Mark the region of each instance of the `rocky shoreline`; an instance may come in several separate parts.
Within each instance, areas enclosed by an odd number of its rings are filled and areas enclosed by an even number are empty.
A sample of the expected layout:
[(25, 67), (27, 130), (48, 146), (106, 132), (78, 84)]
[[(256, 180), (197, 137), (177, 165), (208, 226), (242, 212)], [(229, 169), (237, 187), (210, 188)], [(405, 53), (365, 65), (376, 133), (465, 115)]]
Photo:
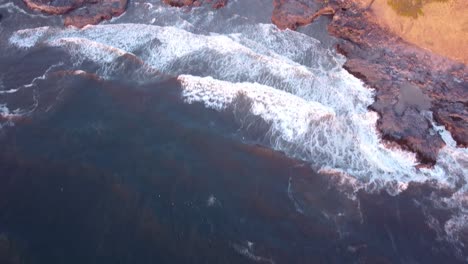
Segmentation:
[(440, 135), (435, 130), (427, 113), (431, 111), (436, 122), (450, 131), (458, 146), (463, 147), (468, 147), (468, 72), (465, 64), (456, 62), (410, 44), (378, 25), (366, 9), (351, 1), (331, 1), (336, 12), (328, 28), (329, 32), (340, 39), (337, 50), (348, 58), (344, 68), (376, 90), (376, 101), (369, 107), (380, 114), (380, 118), (377, 125), (382, 134), (383, 139), (396, 142), (410, 150), (416, 152), (422, 163), (430, 165), (435, 163), (438, 151), (445, 144)]
[(346, 70), (376, 90), (375, 102), (369, 107), (380, 115), (377, 125), (383, 137), (389, 144), (396, 143), (408, 150), (415, 152), (423, 165), (435, 165), (438, 152), (445, 144), (432, 122), (431, 111), (435, 121), (450, 131), (458, 146), (468, 147), (468, 73), (466, 65), (443, 57), (409, 43), (377, 24), (376, 20), (368, 10), (368, 6), (363, 6), (354, 0), (330, 0), (323, 8), (317, 8), (315, 1), (275, 0), (272, 22), (282, 29), (288, 28), (293, 29), (312, 22), (321, 15), (333, 15), (328, 27), (329, 33), (338, 38), (337, 51), (348, 58), (344, 66)]
[[(377, 125), (383, 139), (389, 144), (396, 143), (408, 150), (415, 152), (423, 165), (435, 165), (438, 152), (445, 144), (432, 122), (433, 119), (450, 131), (458, 146), (468, 147), (468, 71), (465, 64), (448, 59), (413, 45), (379, 25), (367, 7), (354, 0), (329, 0), (326, 4), (313, 1), (283, 0), (273, 0), (274, 8), (271, 21), (281, 29), (293, 29), (311, 23), (317, 18), (323, 15), (333, 16), (327, 28), (329, 33), (338, 38), (337, 51), (347, 57), (344, 68), (376, 91), (375, 102), (369, 107), (380, 115)], [(127, 0), (75, 0), (57, 1), (23, 0), (29, 8), (49, 14), (64, 16), (64, 24), (82, 27), (88, 24), (95, 24), (126, 12)], [(162, 0), (168, 5), (176, 7), (193, 7), (208, 4), (217, 9), (227, 5), (229, 0)]]

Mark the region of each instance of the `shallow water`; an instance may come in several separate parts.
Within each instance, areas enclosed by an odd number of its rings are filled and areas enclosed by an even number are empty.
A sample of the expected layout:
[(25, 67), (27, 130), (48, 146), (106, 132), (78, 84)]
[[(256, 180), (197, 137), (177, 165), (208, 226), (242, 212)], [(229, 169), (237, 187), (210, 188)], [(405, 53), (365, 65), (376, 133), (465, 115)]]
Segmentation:
[[(467, 151), (454, 146), (449, 133), (438, 127), (448, 143), (433, 169), (416, 169), (414, 155), (399, 149), (386, 149), (375, 130), (376, 114), (366, 109), (373, 99), (373, 92), (341, 68), (344, 61), (330, 46), (335, 41), (314, 27), (305, 28), (303, 32), (279, 31), (269, 23), (267, 1), (259, 1), (249, 8), (240, 0), (216, 12), (203, 8), (188, 10), (164, 7), (158, 2), (132, 2), (127, 13), (109, 22), (80, 30), (60, 27), (60, 21), (22, 11), (20, 3), (0, 5), (3, 15), (0, 44), (2, 51), (0, 69), (0, 146), (0, 259), (14, 263), (18, 258), (25, 263), (317, 263), (463, 263), (466, 259), (466, 187)], [(412, 103), (426, 110), (425, 98), (413, 98)]]

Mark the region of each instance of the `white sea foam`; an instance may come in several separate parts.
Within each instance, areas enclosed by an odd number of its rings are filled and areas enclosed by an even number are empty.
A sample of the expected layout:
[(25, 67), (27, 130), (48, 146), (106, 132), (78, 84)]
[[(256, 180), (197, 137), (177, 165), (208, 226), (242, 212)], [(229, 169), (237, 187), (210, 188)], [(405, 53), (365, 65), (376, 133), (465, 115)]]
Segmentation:
[(49, 29), (50, 28), (46, 26), (44, 27), (29, 29), (19, 30), (14, 33), (10, 38), (9, 40), (11, 44), (13, 44), (18, 47), (26, 49), (31, 48), (35, 45), (36, 45)]
[(222, 110), (233, 104), (236, 97), (242, 95), (249, 99), (252, 104), (250, 110), (252, 114), (260, 116), (266, 121), (272, 123), (274, 131), (282, 131), (281, 136), (284, 140), (291, 142), (297, 138), (302, 137), (309, 131), (309, 127), (315, 122), (326, 119), (332, 118), (336, 115), (333, 110), (318, 103), (307, 101), (301, 98), (285, 92), (267, 86), (254, 83), (233, 83), (216, 80), (211, 77), (204, 78), (187, 75), (182, 75), (178, 78), (183, 86), (183, 91), (182, 95), (187, 102), (203, 102), (208, 107), (219, 110)]
[(110, 63), (119, 57), (125, 55), (127, 52), (118, 48), (101, 44), (101, 43), (93, 41), (88, 39), (75, 37), (65, 37), (48, 42), (50, 46), (60, 47), (68, 49), (73, 58), (75, 63), (78, 65), (80, 64), (86, 59), (93, 61), (99, 61), (103, 63)]
[(275, 262), (273, 259), (260, 256), (254, 254), (253, 249), (254, 243), (250, 241), (245, 242), (246, 246), (234, 243), (232, 246), (235, 251), (241, 255), (253, 261), (260, 263), (267, 263), (274, 264)]
[(28, 88), (33, 87), (36, 83), (37, 81), (41, 80), (45, 80), (50, 72), (56, 68), (57, 68), (63, 65), (64, 63), (62, 62), (58, 62), (60, 63), (54, 64), (48, 67), (46, 71), (40, 76), (33, 78), (33, 80), (28, 84), (23, 85), (23, 87)]
[(20, 110), (11, 111), (7, 106), (6, 104), (0, 104), (0, 129), (2, 129), (6, 127), (9, 127), (14, 126), (14, 122), (13, 119), (21, 116)]
[(20, 88), (16, 88), (14, 89), (4, 90), (0, 90), (0, 94), (10, 94), (15, 93), (20, 90), (18, 89)]
[(9, 108), (8, 108), (6, 104), (0, 104), (0, 116), (4, 118), (9, 118), (17, 116), (17, 114), (11, 112)]
[[(107, 46), (109, 50), (118, 49), (131, 53), (144, 48), (143, 59), (150, 65), (157, 69), (173, 75), (183, 74), (210, 75), (215, 78), (234, 82), (243, 81), (258, 81), (267, 85), (275, 84), (285, 89), (292, 89), (302, 81), (304, 86), (313, 79), (316, 84), (320, 79), (302, 65), (290, 61), (284, 62), (282, 56), (268, 56), (257, 53), (249, 48), (238, 43), (228, 36), (220, 35), (198, 35), (176, 28), (129, 24), (121, 24), (117, 25), (111, 25), (91, 26), (81, 30), (70, 28), (61, 32), (54, 28), (40, 28), (27, 31), (19, 31), (10, 38), (10, 43), (14, 44), (19, 47), (28, 48), (42, 41), (47, 45), (55, 46), (62, 41), (73, 39), (77, 42), (79, 38), (86, 39)], [(96, 44), (83, 46), (79, 52), (89, 57), (99, 58), (96, 53), (100, 53), (103, 49)], [(75, 47), (69, 52), (77, 52)], [(290, 78), (294, 83), (288, 82)]]

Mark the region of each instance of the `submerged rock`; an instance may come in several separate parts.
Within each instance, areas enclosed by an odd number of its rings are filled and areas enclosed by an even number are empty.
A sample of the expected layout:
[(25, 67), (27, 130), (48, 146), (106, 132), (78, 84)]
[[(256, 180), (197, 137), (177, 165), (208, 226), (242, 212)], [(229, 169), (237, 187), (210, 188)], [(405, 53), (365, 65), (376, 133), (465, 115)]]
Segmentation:
[[(449, 130), (459, 146), (468, 147), (468, 72), (465, 65), (440, 56), (406, 42), (399, 37), (378, 25), (374, 16), (368, 12), (368, 8), (358, 5), (352, 0), (339, 1), (333, 0), (329, 2), (329, 7), (335, 9), (333, 18), (328, 27), (329, 32), (340, 39), (337, 45), (337, 50), (348, 58), (344, 68), (376, 90), (375, 102), (369, 107), (380, 115), (377, 125), (382, 134), (383, 139), (397, 143), (403, 147), (416, 153), (423, 164), (430, 165), (435, 163), (439, 149), (446, 145), (431, 123), (430, 111), (435, 120)], [(279, 28), (294, 28), (308, 19), (312, 13), (312, 4), (307, 4), (302, 1), (290, 0), (276, 0), (272, 20)]]
[(128, 0), (64, 0), (60, 1), (52, 0), (23, 0), (30, 9), (37, 10), (50, 15), (64, 15), (64, 24), (79, 27), (83, 27), (89, 24), (96, 24), (104, 20), (108, 20), (113, 17), (118, 16), (124, 13), (126, 9)]

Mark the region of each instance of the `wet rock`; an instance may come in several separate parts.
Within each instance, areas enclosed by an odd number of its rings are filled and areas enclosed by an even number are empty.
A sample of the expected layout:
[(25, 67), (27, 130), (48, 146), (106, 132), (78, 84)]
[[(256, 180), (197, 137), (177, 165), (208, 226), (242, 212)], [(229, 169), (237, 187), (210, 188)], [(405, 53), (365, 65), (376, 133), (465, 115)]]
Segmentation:
[(467, 105), (465, 101), (464, 103), (458, 102), (437, 102), (438, 110), (434, 114), (435, 120), (440, 123), (445, 125), (446, 127), (451, 133), (453, 137), (460, 147), (468, 147), (468, 114)]
[(380, 117), (377, 124), (384, 140), (395, 142), (404, 148), (416, 152), (421, 161), (426, 164), (433, 164), (437, 157), (438, 150), (445, 145), (442, 139), (434, 130), (428, 116), (424, 113), (431, 109), (431, 98), (417, 85), (408, 82), (396, 80), (390, 75), (385, 73), (388, 69), (382, 64), (374, 64), (364, 59), (356, 59), (349, 59), (344, 66), (349, 72), (376, 89), (376, 101), (369, 107), (373, 110), (379, 113)]
[[(335, 10), (333, 19), (327, 28), (329, 32), (340, 39), (337, 45), (337, 51), (348, 58), (344, 68), (376, 90), (375, 101), (369, 108), (379, 113), (380, 117), (377, 124), (384, 140), (397, 143), (403, 147), (416, 153), (423, 164), (430, 165), (435, 163), (438, 152), (445, 144), (431, 123), (431, 111), (435, 120), (449, 130), (459, 146), (468, 147), (468, 71), (465, 65), (424, 50), (404, 41), (400, 38), (379, 26), (376, 22), (376, 18), (371, 15), (365, 7), (361, 7), (352, 0), (331, 0), (328, 5)], [(309, 2), (290, 0), (276, 0), (272, 20), (279, 28), (293, 28), (304, 23), (310, 15), (314, 6)]]
[(96, 24), (104, 20), (108, 20), (113, 17), (118, 16), (124, 13), (126, 9), (128, 0), (64, 0), (60, 1), (52, 0), (23, 0), (30, 9), (37, 10), (47, 14), (56, 15), (64, 15), (64, 24), (68, 26), (70, 25), (78, 27), (83, 27), (89, 24)]
[(205, 3), (213, 5), (211, 6), (216, 9), (224, 7), (227, 4), (228, 0), (163, 0), (163, 2), (169, 5), (176, 7), (185, 7), (183, 6), (192, 7), (196, 7), (200, 6)]

